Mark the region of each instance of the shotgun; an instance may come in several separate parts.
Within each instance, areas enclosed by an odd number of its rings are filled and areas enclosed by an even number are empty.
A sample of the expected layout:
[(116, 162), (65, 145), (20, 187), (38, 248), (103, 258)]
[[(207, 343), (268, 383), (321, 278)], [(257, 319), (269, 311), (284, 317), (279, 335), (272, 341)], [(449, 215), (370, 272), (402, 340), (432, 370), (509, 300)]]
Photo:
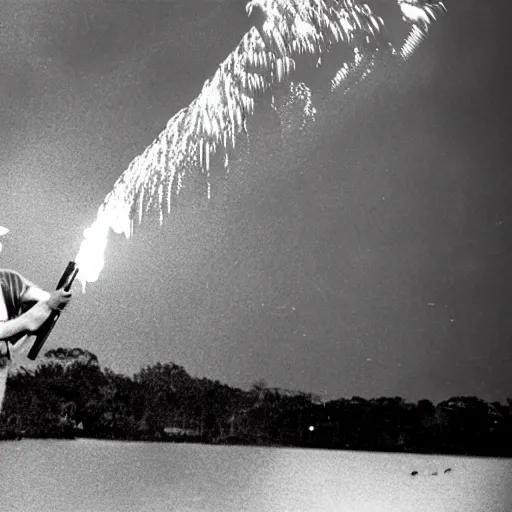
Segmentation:
[[(52, 311), (52, 312), (47, 320), (45, 321), (36, 334), (36, 338), (28, 354), (28, 359), (35, 360), (55, 325), (60, 315), (61, 311)], [(78, 272), (78, 267), (74, 261), (70, 261), (58, 282), (56, 289), (58, 290), (64, 288), (65, 291), (69, 291), (74, 280)]]

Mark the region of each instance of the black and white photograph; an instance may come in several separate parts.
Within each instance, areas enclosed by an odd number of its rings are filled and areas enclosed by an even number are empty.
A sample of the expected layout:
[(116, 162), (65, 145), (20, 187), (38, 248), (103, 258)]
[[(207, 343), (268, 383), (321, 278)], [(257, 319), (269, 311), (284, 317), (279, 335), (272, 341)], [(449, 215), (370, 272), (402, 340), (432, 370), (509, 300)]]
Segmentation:
[(1, 512), (511, 512), (512, 506), (512, 147), (508, 140), (512, 122), (511, 2), (503, 0), (4, 0), (0, 2), (0, 504)]

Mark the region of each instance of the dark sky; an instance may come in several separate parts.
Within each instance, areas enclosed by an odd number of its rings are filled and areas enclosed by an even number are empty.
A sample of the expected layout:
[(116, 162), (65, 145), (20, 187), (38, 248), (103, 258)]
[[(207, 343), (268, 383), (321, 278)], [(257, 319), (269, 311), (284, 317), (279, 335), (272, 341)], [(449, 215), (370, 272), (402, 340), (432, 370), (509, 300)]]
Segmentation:
[[(74, 301), (53, 332), (47, 346), (81, 346), (97, 354), (102, 364), (129, 374), (150, 363), (174, 361), (192, 373), (246, 388), (261, 377), (270, 385), (315, 392), (327, 397), (399, 395), (410, 399), (429, 398), (435, 402), (454, 395), (476, 395), (489, 401), (512, 396), (512, 276), (508, 260), (512, 245), (512, 182), (509, 171), (512, 147), (508, 140), (512, 103), (509, 88), (510, 64), (507, 21), (512, 13), (506, 0), (462, 0), (448, 5), (448, 12), (432, 30), (429, 38), (408, 62), (382, 65), (369, 80), (343, 99), (332, 97), (328, 116), (320, 112), (317, 126), (295, 152), (284, 147), (274, 122), (255, 122), (250, 152), (210, 202), (180, 200), (162, 228), (154, 218), (147, 218), (129, 241), (112, 235), (101, 279), (81, 295), (77, 286)], [(52, 288), (69, 260), (75, 257), (85, 228), (92, 223), (99, 205), (125, 167), (153, 140), (173, 114), (193, 100), (202, 85), (250, 27), (240, 0), (128, 1), (4, 0), (0, 9), (0, 123), (1, 181), (0, 224), (9, 227), (0, 261), (2, 266), (15, 269), (44, 287)]]

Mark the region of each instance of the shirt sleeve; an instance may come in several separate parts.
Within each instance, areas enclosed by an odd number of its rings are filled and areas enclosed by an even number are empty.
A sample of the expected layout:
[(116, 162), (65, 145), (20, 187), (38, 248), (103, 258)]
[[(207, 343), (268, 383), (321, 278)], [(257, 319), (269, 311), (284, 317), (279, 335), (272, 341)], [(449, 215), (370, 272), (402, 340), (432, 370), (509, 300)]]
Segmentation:
[(22, 276), (17, 272), (9, 270), (4, 270), (2, 273), (3, 281), (5, 285), (5, 300), (10, 320), (11, 319), (18, 315), (21, 308), (23, 294), (31, 287), (35, 286), (34, 284)]

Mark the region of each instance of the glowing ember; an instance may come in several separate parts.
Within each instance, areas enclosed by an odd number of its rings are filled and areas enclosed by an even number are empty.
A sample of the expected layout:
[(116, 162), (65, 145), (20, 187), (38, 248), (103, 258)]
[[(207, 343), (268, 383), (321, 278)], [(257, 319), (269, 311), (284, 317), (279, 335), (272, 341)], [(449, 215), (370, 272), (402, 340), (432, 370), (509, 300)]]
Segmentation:
[[(379, 51), (385, 51), (406, 59), (412, 54), (424, 38), (430, 24), (446, 8), (440, 0), (388, 0), (398, 4), (409, 33), (398, 52), (389, 42), (378, 48), (377, 37), (383, 38), (384, 19), (374, 15), (368, 5), (352, 0), (250, 0), (245, 7), (249, 15), (255, 10), (261, 11), (263, 22), (260, 28), (253, 27), (244, 36), (237, 46), (220, 65), (215, 74), (206, 81), (198, 97), (188, 106), (172, 117), (165, 128), (145, 151), (134, 159), (115, 183), (112, 191), (107, 195), (92, 227), (86, 231), (85, 238), (76, 260), (80, 268), (79, 278), (83, 284), (97, 280), (103, 266), (103, 254), (106, 246), (109, 229), (130, 236), (133, 219), (137, 216), (140, 222), (143, 214), (152, 206), (158, 208), (162, 223), (164, 207), (169, 211), (173, 194), (178, 194), (182, 188), (185, 176), (193, 171), (205, 173), (207, 182), (205, 192), (210, 198), (210, 158), (219, 151), (223, 151), (226, 168), (228, 164), (228, 149), (234, 148), (237, 137), (242, 133), (247, 133), (247, 119), (253, 112), (257, 97), (284, 81), (296, 67), (295, 58), (303, 54), (318, 55), (318, 66), (322, 60), (321, 56), (336, 44), (343, 43), (354, 47), (353, 62), (343, 64), (331, 81), (331, 90), (335, 90), (351, 76), (353, 85), (366, 78), (372, 70)], [(311, 92), (305, 85), (291, 83), (288, 90), (291, 101), (283, 102), (281, 119), (284, 131), (288, 125), (286, 111), (293, 104), (302, 104), (304, 119), (314, 120), (315, 109), (311, 102)]]

